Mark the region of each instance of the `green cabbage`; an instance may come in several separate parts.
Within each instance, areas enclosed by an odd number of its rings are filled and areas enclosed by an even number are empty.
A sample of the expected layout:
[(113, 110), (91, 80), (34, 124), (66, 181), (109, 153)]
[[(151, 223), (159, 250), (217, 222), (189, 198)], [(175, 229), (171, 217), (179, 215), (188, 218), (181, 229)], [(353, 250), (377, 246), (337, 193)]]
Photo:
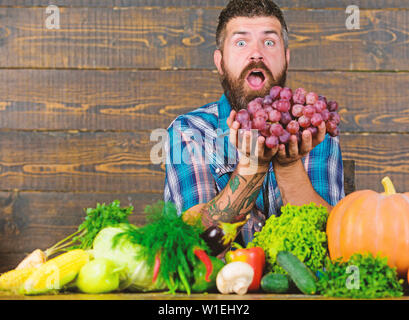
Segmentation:
[(108, 227), (101, 230), (95, 238), (92, 253), (95, 258), (105, 258), (111, 260), (115, 263), (117, 268), (121, 269), (120, 274), (120, 290), (127, 290), (136, 292), (143, 291), (161, 291), (166, 289), (167, 287), (162, 277), (159, 276), (154, 283), (152, 283), (153, 273), (153, 269), (148, 267), (147, 261), (141, 258), (140, 252), (142, 248), (140, 245), (134, 244), (122, 237), (119, 238), (119, 242), (113, 247), (113, 239), (115, 235), (125, 231), (124, 227), (118, 226), (120, 227)]

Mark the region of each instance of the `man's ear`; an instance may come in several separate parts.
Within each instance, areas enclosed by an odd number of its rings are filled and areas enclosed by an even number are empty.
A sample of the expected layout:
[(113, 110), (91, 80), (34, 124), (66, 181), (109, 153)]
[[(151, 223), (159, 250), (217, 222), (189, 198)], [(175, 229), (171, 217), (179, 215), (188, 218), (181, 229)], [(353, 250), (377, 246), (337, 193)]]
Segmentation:
[(221, 66), (222, 62), (222, 52), (218, 49), (217, 48), (214, 52), (214, 62), (217, 69), (220, 75), (223, 75), (223, 71)]
[(290, 62), (290, 50), (288, 47), (286, 50), (286, 55), (287, 67), (287, 69)]

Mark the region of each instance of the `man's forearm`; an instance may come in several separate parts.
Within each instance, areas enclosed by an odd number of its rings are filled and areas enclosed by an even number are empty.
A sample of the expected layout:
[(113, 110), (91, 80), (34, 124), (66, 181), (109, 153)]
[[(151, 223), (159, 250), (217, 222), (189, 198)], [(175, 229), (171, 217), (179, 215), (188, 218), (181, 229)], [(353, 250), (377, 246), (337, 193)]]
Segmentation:
[(201, 207), (201, 212), (202, 222), (204, 226), (209, 227), (217, 221), (220, 221), (232, 223), (244, 220), (247, 214), (250, 212), (254, 205), (263, 183), (267, 168), (264, 169), (260, 168), (253, 174), (249, 174), (238, 165), (225, 188), (213, 199)]
[(287, 166), (282, 166), (276, 162), (273, 162), (274, 166), (274, 170), (284, 205), (288, 203), (295, 205), (301, 205), (308, 204), (311, 202), (327, 207), (329, 213), (332, 208), (333, 207), (321, 197), (314, 189), (306, 172), (301, 159)]

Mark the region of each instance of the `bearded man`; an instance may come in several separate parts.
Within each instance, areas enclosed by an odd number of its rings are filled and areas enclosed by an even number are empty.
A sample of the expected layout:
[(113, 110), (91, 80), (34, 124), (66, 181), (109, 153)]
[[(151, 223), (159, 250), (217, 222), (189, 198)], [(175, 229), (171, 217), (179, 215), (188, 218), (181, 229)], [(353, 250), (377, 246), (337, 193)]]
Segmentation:
[(187, 211), (200, 213), (203, 225), (207, 227), (219, 221), (228, 222), (243, 221), (250, 213), (250, 218), (242, 229), (242, 243), (246, 244), (252, 240), (254, 232), (260, 231), (268, 216), (280, 214), (280, 207), (286, 204), (301, 205), (313, 202), (331, 209), (344, 195), (342, 158), (338, 138), (327, 135), (324, 121), (319, 127), (317, 134), (313, 136), (309, 130), (304, 130), (299, 144), (296, 135), (291, 136), (288, 146), (281, 145), (272, 149), (266, 148), (264, 136), (253, 136), (249, 130), (241, 136), (240, 124), (234, 120), (238, 110), (245, 109), (252, 99), (268, 95), (271, 88), (276, 85), (284, 87), (290, 58), (287, 26), (281, 10), (274, 2), (267, 0), (231, 0), (221, 13), (216, 33), (216, 48), (214, 58), (224, 92), (219, 101), (204, 106), (175, 119), (168, 129), (169, 136), (166, 154), (166, 170), (164, 200), (175, 203), (180, 213)]

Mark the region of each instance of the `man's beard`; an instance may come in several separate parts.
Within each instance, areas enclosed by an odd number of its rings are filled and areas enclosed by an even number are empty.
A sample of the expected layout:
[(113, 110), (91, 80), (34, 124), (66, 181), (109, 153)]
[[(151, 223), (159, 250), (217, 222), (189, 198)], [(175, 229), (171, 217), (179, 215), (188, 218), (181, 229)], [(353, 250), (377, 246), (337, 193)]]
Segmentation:
[[(238, 79), (232, 79), (232, 78), (225, 68), (223, 60), (222, 59), (221, 67), (223, 71), (223, 75), (220, 75), (221, 84), (232, 108), (237, 111), (241, 109), (246, 109), (249, 102), (258, 97), (264, 97), (269, 94), (270, 90), (273, 86), (279, 86), (284, 87), (286, 82), (287, 64), (287, 61), (277, 77), (274, 77), (271, 72), (262, 61), (249, 63), (241, 73)], [(251, 69), (260, 69), (265, 70), (266, 82), (263, 88), (259, 90), (255, 90), (251, 92), (246, 92), (244, 85), (245, 85), (246, 77)]]

